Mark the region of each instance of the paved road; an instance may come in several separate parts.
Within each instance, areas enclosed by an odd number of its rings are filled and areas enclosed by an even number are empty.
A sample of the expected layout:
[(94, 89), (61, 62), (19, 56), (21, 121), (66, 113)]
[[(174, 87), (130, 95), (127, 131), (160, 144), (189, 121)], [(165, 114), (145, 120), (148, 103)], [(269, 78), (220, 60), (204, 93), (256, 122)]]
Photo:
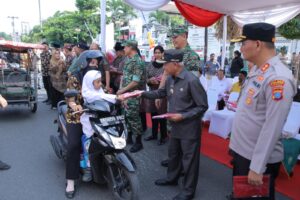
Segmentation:
[[(0, 159), (7, 162), (13, 166), (9, 171), (0, 171), (0, 200), (64, 200), (65, 178), (65, 173), (64, 162), (58, 159), (55, 155), (49, 141), (49, 136), (56, 133), (56, 127), (53, 123), (57, 113), (43, 103), (39, 103), (37, 113), (33, 114), (24, 106), (16, 107), (12, 107), (0, 112)], [(140, 194), (141, 200), (169, 200), (179, 192), (179, 186), (175, 187), (158, 187), (152, 183), (158, 178), (164, 177), (165, 173), (165, 169), (159, 165), (160, 161), (165, 158), (167, 151), (167, 145), (161, 146), (157, 146), (155, 142), (145, 142), (145, 148), (143, 151), (133, 155), (138, 167), (138, 174), (140, 182)], [(231, 186), (231, 170), (228, 168), (204, 156), (201, 156), (200, 170), (198, 187), (195, 199), (208, 200), (225, 200), (225, 195), (229, 193)], [(109, 200), (113, 198), (106, 186), (102, 186), (92, 183), (80, 183), (78, 192), (75, 199), (80, 200)], [(286, 200), (289, 199), (279, 194), (277, 200)], [(43, 94), (39, 97), (42, 101)]]

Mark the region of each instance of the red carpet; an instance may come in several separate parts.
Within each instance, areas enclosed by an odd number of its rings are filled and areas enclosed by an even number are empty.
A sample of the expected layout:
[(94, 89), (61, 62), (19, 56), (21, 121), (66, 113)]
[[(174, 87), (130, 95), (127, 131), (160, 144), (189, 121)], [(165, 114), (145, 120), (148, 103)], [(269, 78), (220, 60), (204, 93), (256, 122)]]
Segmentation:
[[(202, 139), (201, 146), (201, 153), (206, 156), (223, 164), (229, 167), (233, 167), (230, 165), (230, 161), (231, 157), (228, 154), (228, 150), (229, 140), (224, 140), (224, 139), (213, 134), (209, 134), (208, 132), (208, 128), (206, 125), (203, 129)], [(279, 177), (277, 178), (276, 185), (276, 190), (294, 200), (300, 200), (300, 165), (298, 164), (297, 164), (294, 170), (294, 175), (290, 179), (284, 171), (283, 167), (281, 166)]]
[[(224, 140), (224, 139), (213, 134), (208, 134), (208, 127), (209, 126), (205, 125), (202, 130), (201, 149), (201, 153), (206, 156), (223, 164), (231, 168), (232, 168), (230, 162), (231, 158), (228, 152), (229, 140)], [(281, 193), (287, 196), (293, 200), (300, 200), (300, 166), (298, 163), (294, 170), (294, 175), (290, 179), (284, 171), (283, 167), (281, 167), (279, 176), (276, 182), (276, 190)], [(150, 127), (152, 126), (150, 114), (147, 114), (147, 126)]]

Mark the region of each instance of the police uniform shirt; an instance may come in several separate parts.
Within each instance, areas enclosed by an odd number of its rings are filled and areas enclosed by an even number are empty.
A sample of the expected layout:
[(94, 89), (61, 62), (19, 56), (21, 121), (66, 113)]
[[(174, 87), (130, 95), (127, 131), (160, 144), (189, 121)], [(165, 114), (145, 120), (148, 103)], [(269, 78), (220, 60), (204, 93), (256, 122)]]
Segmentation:
[(168, 113), (179, 113), (183, 115), (183, 120), (179, 122), (171, 122), (172, 127), (171, 132), (173, 138), (186, 139), (199, 139), (201, 127), (200, 126), (201, 118), (207, 109), (208, 108), (206, 92), (201, 85), (198, 78), (191, 73), (184, 68), (181, 73), (176, 77), (168, 76), (164, 87), (155, 91), (145, 92), (141, 96), (152, 99), (162, 98), (167, 96), (169, 106), (168, 107)]
[(230, 142), (230, 149), (247, 159), (251, 160), (250, 169), (255, 172), (261, 174), (265, 172), (267, 162), (268, 163), (275, 163), (280, 162), (283, 158), (283, 147), (281, 141), (280, 141), (282, 129), (286, 119), (296, 90), (291, 71), (280, 61), (278, 57), (272, 57), (266, 64), (259, 69), (256, 65), (252, 68), (242, 88), (238, 103), (237, 110), (233, 124), (232, 130), (232, 134)]

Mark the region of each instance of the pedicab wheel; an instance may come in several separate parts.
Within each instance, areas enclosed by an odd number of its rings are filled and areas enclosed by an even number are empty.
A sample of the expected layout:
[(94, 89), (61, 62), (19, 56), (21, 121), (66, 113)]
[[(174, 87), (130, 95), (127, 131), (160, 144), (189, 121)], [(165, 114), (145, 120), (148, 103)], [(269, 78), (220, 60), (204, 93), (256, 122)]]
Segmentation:
[[(137, 176), (138, 175), (134, 172), (129, 172), (125, 169), (116, 165), (110, 165), (108, 168), (107, 174), (109, 181), (108, 180), (108, 185), (112, 193), (115, 200), (138, 200), (139, 188), (139, 184)], [(111, 173), (110, 171), (111, 168)]]
[(34, 113), (37, 111), (37, 103), (31, 103), (30, 106), (31, 112)]

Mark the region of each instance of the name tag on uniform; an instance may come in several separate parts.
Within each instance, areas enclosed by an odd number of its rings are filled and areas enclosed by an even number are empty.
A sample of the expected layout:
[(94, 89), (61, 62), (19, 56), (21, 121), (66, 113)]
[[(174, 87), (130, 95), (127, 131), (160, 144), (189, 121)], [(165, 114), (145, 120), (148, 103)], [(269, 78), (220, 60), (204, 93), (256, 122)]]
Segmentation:
[(260, 88), (261, 86), (261, 84), (254, 80), (253, 83), (253, 84), (255, 87)]

